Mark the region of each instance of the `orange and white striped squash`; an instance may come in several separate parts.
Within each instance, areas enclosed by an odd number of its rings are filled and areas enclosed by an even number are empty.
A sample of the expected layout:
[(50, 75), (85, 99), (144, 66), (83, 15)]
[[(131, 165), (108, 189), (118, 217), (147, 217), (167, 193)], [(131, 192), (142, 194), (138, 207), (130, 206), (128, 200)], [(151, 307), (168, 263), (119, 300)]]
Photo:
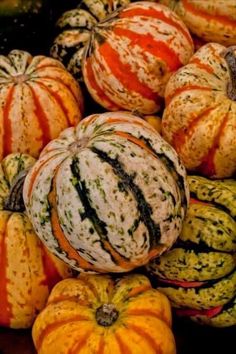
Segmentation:
[(236, 52), (233, 46), (227, 49), (222, 45), (215, 43), (210, 43), (200, 48), (191, 59), (188, 65), (180, 69), (177, 73), (172, 76), (167, 85), (165, 94), (166, 106), (162, 121), (162, 132), (164, 137), (176, 150), (188, 170), (198, 172), (203, 175), (210, 177), (219, 178), (229, 177), (234, 175), (236, 171)]
[(81, 121), (76, 128), (69, 128), (43, 150), (39, 159), (27, 176), (24, 185), (24, 198), (29, 217), (38, 236), (52, 252), (75, 269), (93, 272), (126, 272), (145, 264), (152, 258), (157, 256), (170, 247), (179, 235), (188, 202), (188, 189), (185, 170), (171, 146), (165, 142), (152, 126), (140, 118), (125, 112), (109, 112), (92, 115)]
[(172, 10), (176, 12), (185, 23), (191, 32), (209, 42), (216, 42), (227, 46), (236, 44), (236, 13), (235, 0), (169, 0), (158, 0), (163, 4), (169, 6)]
[(167, 297), (151, 287), (149, 280), (145, 276), (132, 274), (116, 280), (108, 276), (88, 276), (82, 275), (77, 279), (67, 279), (57, 284), (50, 295), (47, 305), (37, 318), (33, 326), (32, 335), (38, 354), (70, 354), (74, 353), (89, 354), (141, 354), (145, 353), (152, 354), (176, 354), (174, 335), (171, 330), (171, 310)]
[(7, 202), (10, 191), (14, 184), (15, 178), (21, 170), (26, 169), (31, 166), (35, 161), (31, 156), (17, 153), (9, 155), (3, 160), (0, 166), (0, 326), (15, 328), (27, 328), (31, 326), (37, 314), (45, 305), (49, 292), (56, 283), (66, 277), (68, 277), (72, 274), (67, 266), (48, 252), (36, 235), (30, 222), (25, 213), (21, 211), (20, 196), (16, 195), (10, 208)]
[(94, 27), (91, 36), (89, 44), (86, 49), (82, 64), (83, 77), (87, 88), (94, 100), (108, 110), (115, 111), (122, 109), (129, 110), (135, 110), (145, 114), (151, 114), (157, 112), (161, 106), (165, 87), (170, 75), (180, 67), (188, 62), (193, 53), (193, 43), (188, 30), (179, 18), (165, 6), (147, 1), (141, 1), (129, 5), (115, 13)]
[(69, 126), (76, 125), (81, 118), (83, 107), (82, 97), (79, 86), (72, 76), (68, 73), (62, 64), (56, 60), (45, 56), (38, 56), (32, 57), (28, 52), (17, 50), (13, 50), (6, 56), (0, 55), (0, 159), (13, 152), (29, 153), (32, 156), (37, 157), (42, 149), (49, 141), (58, 136), (60, 132)]

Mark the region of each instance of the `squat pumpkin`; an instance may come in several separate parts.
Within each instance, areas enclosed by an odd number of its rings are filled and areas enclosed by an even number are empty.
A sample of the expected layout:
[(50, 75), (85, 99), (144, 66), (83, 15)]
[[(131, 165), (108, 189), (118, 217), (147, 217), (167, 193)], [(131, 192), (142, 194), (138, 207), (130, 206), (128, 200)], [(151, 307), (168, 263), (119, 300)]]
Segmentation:
[(79, 352), (85, 354), (114, 354), (118, 353), (141, 354), (145, 353), (152, 354), (160, 353), (165, 354), (176, 354), (174, 338), (170, 328), (171, 324), (171, 310), (168, 300), (163, 294), (152, 288), (148, 279), (142, 275), (130, 275), (115, 281), (110, 276), (90, 276), (80, 275), (79, 279), (68, 279), (57, 284), (51, 293), (46, 307), (37, 318), (33, 327), (33, 340), (39, 354), (53, 354), (57, 353), (66, 354)]
[(70, 276), (71, 272), (66, 265), (49, 253), (37, 237), (29, 220), (24, 211), (24, 206), (22, 202), (22, 173), (34, 164), (35, 160), (31, 156), (23, 154), (10, 154), (2, 162), (0, 166), (0, 326), (4, 326), (14, 328), (26, 328), (31, 326), (37, 314), (45, 305), (49, 292), (56, 283), (66, 277)]
[(233, 176), (236, 171), (236, 47), (232, 47), (226, 48), (219, 44), (213, 43), (209, 43), (199, 49), (191, 59), (188, 65), (182, 68), (175, 74), (170, 79), (167, 85), (165, 94), (166, 104), (162, 122), (162, 132), (164, 137), (176, 150), (182, 159), (185, 166), (191, 171), (196, 171), (205, 176), (217, 178), (223, 178)]
[(188, 202), (188, 190), (185, 171), (173, 149), (161, 137), (152, 126), (140, 118), (125, 112), (108, 113), (91, 115), (85, 119), (75, 128), (69, 128), (62, 133), (59, 138), (48, 144), (41, 154), (40, 158), (27, 176), (24, 185), (24, 198), (29, 216), (38, 235), (52, 252), (75, 269), (102, 272), (126, 272), (144, 264), (170, 247), (179, 235)]
[(71, 75), (67, 72), (62, 64), (54, 59), (43, 56), (38, 56), (32, 57), (28, 52), (17, 50), (12, 50), (7, 57), (0, 55), (0, 160), (4, 157), (12, 152), (28, 153), (34, 157), (37, 157), (42, 149), (49, 141), (58, 136), (60, 132), (69, 126), (76, 125), (81, 118), (83, 108), (82, 98), (79, 86)]

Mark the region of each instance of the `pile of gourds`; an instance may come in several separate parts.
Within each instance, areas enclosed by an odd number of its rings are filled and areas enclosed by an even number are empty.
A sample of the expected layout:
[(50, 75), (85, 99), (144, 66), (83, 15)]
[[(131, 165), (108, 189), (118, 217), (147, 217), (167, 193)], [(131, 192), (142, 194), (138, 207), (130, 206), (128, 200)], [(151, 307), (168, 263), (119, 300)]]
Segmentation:
[[(56, 23), (57, 35), (48, 56), (41, 55), (33, 56), (22, 50), (13, 50), (6, 56), (0, 56), (0, 325), (13, 328), (26, 328), (33, 325), (33, 340), (39, 354), (70, 353), (153, 353), (174, 354), (176, 350), (171, 325), (171, 305), (177, 315), (186, 316), (200, 323), (219, 327), (236, 326), (236, 161), (236, 12), (233, 1), (204, 1), (175, 1), (83, 0), (78, 3), (78, 8), (65, 12)], [(141, 274), (120, 274), (133, 271), (142, 266)], [(85, 118), (87, 111), (94, 113)]]

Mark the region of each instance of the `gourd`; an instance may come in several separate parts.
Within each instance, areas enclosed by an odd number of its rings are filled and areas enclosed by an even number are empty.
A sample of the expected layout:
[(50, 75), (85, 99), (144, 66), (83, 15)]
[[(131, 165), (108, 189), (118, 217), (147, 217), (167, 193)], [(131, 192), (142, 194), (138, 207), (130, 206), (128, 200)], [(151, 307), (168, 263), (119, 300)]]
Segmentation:
[(168, 6), (177, 13), (191, 31), (193, 33), (202, 38), (208, 42), (215, 42), (223, 44), (227, 46), (236, 44), (236, 19), (235, 0), (209, 0), (205, 1), (193, 0), (160, 0), (161, 3)]
[(95, 272), (126, 272), (145, 264), (151, 259), (158, 256), (174, 243), (180, 232), (188, 203), (188, 187), (186, 183), (186, 173), (175, 152), (161, 137), (152, 126), (140, 118), (126, 112), (109, 112), (101, 114), (94, 114), (82, 120), (77, 127), (68, 128), (58, 138), (48, 144), (27, 176), (24, 185), (24, 199), (29, 217), (38, 236), (53, 253), (77, 270)]
[(57, 284), (50, 295), (47, 305), (37, 318), (34, 324), (32, 333), (35, 346), (39, 354), (52, 354), (57, 353), (66, 354), (79, 352), (92, 354), (103, 353), (125, 353), (134, 354), (153, 353), (172, 354), (176, 353), (174, 337), (171, 331), (171, 310), (168, 300), (163, 294), (152, 288), (150, 283), (145, 276), (132, 274), (116, 280), (108, 276), (93, 276), (80, 275), (78, 279), (67, 279)]
[(24, 206), (22, 198), (22, 179), (25, 173), (35, 162), (34, 158), (28, 155), (19, 153), (9, 155), (1, 162), (0, 167), (0, 326), (15, 328), (27, 328), (31, 326), (37, 314), (44, 306), (50, 291), (55, 284), (64, 278), (72, 275), (71, 271), (66, 265), (49, 253), (37, 237), (29, 220), (24, 211)]
[(13, 50), (6, 56), (0, 55), (0, 120), (1, 124), (0, 139), (0, 159), (13, 152), (27, 153), (36, 158), (44, 146), (52, 139), (57, 137), (61, 131), (70, 126), (77, 124), (82, 117), (83, 107), (83, 102), (79, 86), (72, 76), (68, 73), (62, 64), (58, 60), (43, 56), (38, 56), (32, 57), (28, 52), (17, 50)]
[(72, 10), (66, 13), (59, 19), (58, 24), (62, 32), (56, 39), (51, 51), (51, 55), (65, 60), (68, 68), (71, 72), (85, 82), (86, 87), (94, 100), (107, 110), (113, 111), (124, 110), (137, 111), (144, 114), (151, 114), (161, 110), (165, 86), (172, 73), (188, 62), (193, 53), (193, 43), (187, 28), (177, 16), (166, 7), (159, 4), (147, 1), (140, 1), (128, 5), (111, 13), (108, 17), (99, 22), (93, 15), (81, 9)]
[(191, 194), (190, 204), (180, 237), (172, 249), (149, 264), (148, 269), (155, 278), (158, 289), (168, 296), (178, 315), (189, 317), (196, 322), (218, 327), (224, 327), (236, 325), (236, 223), (236, 180), (229, 180), (211, 181), (199, 176), (188, 177)]
[(220, 44), (214, 43), (209, 43), (199, 49), (194, 55), (186, 66), (181, 69), (171, 77), (167, 85), (165, 93), (166, 107), (163, 115), (162, 124), (162, 132), (163, 136), (176, 150), (188, 170), (197, 172), (207, 177), (218, 178), (232, 177), (236, 171), (236, 82), (236, 52), (235, 47), (226, 48)]

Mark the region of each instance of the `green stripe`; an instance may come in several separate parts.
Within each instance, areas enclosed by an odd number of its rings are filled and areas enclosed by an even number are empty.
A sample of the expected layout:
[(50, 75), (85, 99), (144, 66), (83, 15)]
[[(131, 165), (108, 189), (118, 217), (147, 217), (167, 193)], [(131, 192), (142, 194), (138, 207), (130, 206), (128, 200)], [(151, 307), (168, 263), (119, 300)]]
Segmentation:
[(96, 148), (92, 147), (91, 149), (100, 159), (102, 161), (109, 164), (111, 166), (115, 173), (120, 179), (119, 185), (122, 186), (122, 190), (126, 191), (127, 190), (131, 191), (136, 201), (138, 206), (138, 210), (140, 214), (140, 218), (147, 228), (149, 233), (150, 241), (150, 249), (156, 248), (161, 238), (161, 232), (159, 224), (155, 223), (151, 216), (153, 212), (150, 204), (146, 201), (142, 191), (134, 182), (135, 175), (129, 175), (124, 169), (122, 165), (118, 160), (118, 158), (111, 158), (107, 153)]

